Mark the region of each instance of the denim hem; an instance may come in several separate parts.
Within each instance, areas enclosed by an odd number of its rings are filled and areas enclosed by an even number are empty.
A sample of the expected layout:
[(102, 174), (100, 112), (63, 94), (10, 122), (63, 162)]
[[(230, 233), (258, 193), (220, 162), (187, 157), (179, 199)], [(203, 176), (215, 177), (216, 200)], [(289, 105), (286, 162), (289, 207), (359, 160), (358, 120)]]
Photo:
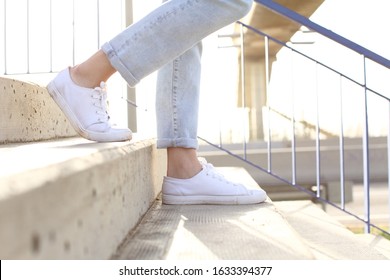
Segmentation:
[(175, 147), (188, 148), (198, 149), (198, 141), (197, 139), (185, 138), (177, 138), (175, 139), (158, 139), (157, 142), (157, 148), (160, 149)]
[(134, 76), (127, 68), (122, 62), (109, 42), (106, 42), (101, 48), (101, 49), (107, 56), (111, 64), (120, 74), (126, 81), (130, 87), (135, 87), (139, 82)]

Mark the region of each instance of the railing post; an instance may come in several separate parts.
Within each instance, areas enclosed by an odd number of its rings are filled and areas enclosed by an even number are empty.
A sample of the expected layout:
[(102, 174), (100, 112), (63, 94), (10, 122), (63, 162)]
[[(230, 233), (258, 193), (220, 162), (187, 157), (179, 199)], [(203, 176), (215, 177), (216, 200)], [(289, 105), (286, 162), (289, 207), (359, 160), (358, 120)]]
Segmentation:
[(49, 26), (50, 24), (49, 31), (49, 45), (50, 43), (49, 50), (49, 58), (50, 68), (49, 72), (52, 73), (53, 71), (53, 5), (52, 0), (50, 0), (49, 6), (50, 4), (49, 11)]
[(97, 17), (97, 49), (100, 49), (101, 45), (100, 40), (100, 0), (96, 0)]
[(316, 183), (317, 187), (316, 194), (317, 198), (321, 198), (321, 153), (320, 146), (321, 148), (320, 131), (320, 125), (319, 106), (320, 102), (319, 97), (319, 93), (318, 82), (319, 84), (318, 75), (318, 63), (316, 63), (315, 66), (316, 87), (316, 93), (315, 91), (316, 97)]
[(340, 133), (339, 137), (340, 169), (340, 195), (341, 207), (344, 211), (345, 207), (345, 171), (344, 150), (345, 147), (344, 142), (344, 133), (343, 104), (343, 96), (342, 81), (342, 77), (341, 75), (339, 76), (340, 82), (340, 97), (339, 95), (340, 101)]
[(272, 155), (271, 151), (272, 147), (271, 128), (271, 112), (269, 83), (270, 75), (269, 70), (270, 72), (269, 51), (269, 40), (267, 36), (264, 36), (264, 41), (265, 49), (264, 47), (265, 55), (265, 93), (267, 100), (266, 99), (267, 107), (267, 112), (268, 116), (267, 120), (268, 124), (267, 123), (268, 129), (267, 145), (268, 163), (268, 172), (272, 172)]
[[(388, 196), (389, 212), (390, 214), (390, 100), (388, 103), (388, 131), (387, 142), (388, 160)], [(389, 229), (390, 227), (390, 215), (389, 217)]]
[(7, 15), (6, 11), (7, 7), (7, 0), (4, 0), (4, 34), (4, 53), (4, 74), (7, 74), (7, 43), (6, 45), (7, 37)]
[(292, 90), (291, 94), (292, 98), (291, 107), (291, 135), (292, 163), (291, 161), (292, 167), (292, 175), (291, 173), (292, 179), (292, 185), (296, 185), (296, 134), (295, 136), (296, 129), (295, 122), (296, 118), (295, 113), (295, 94), (294, 73), (294, 52), (295, 51), (291, 50), (291, 75), (292, 87), (291, 85)]
[[(128, 125), (130, 129), (134, 132), (138, 131), (137, 130), (137, 120), (136, 107), (132, 106), (128, 106), (128, 112), (127, 110), (128, 116)], [(132, 24), (133, 22), (133, 1), (131, 0), (125, 0), (125, 23), (126, 27)], [(127, 86), (127, 99), (133, 101), (135, 104), (136, 100), (136, 89), (131, 87)]]
[(370, 177), (369, 146), (369, 139), (368, 116), (368, 91), (367, 87), (366, 66), (366, 58), (367, 57), (363, 56), (364, 84), (364, 114), (363, 137), (363, 172), (364, 190), (365, 196), (364, 194), (365, 212), (365, 233), (370, 233), (370, 222), (371, 224), (370, 217)]
[(76, 48), (75, 41), (75, 0), (73, 0), (72, 3), (72, 41), (72, 65), (74, 65), (76, 64), (75, 59), (76, 54), (75, 51), (75, 46)]
[(245, 111), (246, 103), (246, 91), (245, 93), (246, 87), (245, 82), (246, 78), (245, 67), (245, 58), (244, 37), (244, 26), (240, 24), (240, 35), (241, 55), (241, 87), (242, 105), (243, 125), (243, 140), (244, 158), (246, 161), (247, 157), (247, 142), (246, 135), (247, 129), (245, 121), (246, 117)]
[(31, 73), (30, 72), (30, 4), (29, 0), (27, 0), (26, 4), (27, 6), (26, 11), (27, 9), (26, 18), (27, 16), (26, 32), (26, 36), (27, 36), (26, 40), (27, 48), (26, 52), (27, 58), (27, 74)]

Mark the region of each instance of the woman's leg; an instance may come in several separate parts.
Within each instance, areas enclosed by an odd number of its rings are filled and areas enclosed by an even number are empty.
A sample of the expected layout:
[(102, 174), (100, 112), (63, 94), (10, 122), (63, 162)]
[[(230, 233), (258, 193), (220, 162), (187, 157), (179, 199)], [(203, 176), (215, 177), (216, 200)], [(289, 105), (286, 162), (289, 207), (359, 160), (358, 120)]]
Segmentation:
[(161, 68), (158, 74), (157, 85), (156, 108), (158, 138), (157, 142), (158, 148), (167, 148), (168, 162), (167, 175), (164, 179), (162, 190), (163, 203), (168, 204), (243, 204), (258, 203), (267, 199), (264, 190), (249, 190), (243, 185), (234, 183), (226, 179), (214, 169), (212, 165), (198, 159), (197, 154), (197, 133), (199, 102), (202, 45), (199, 43)]
[(157, 144), (158, 148), (167, 148), (168, 156), (168, 166), (167, 175), (171, 177), (180, 178), (188, 178), (192, 177), (199, 172), (202, 168), (197, 158), (196, 150), (198, 146), (197, 135), (199, 102), (201, 67), (201, 59), (202, 45), (199, 43), (179, 57), (162, 67), (158, 72), (156, 102), (157, 132)]
[[(196, 156), (197, 140), (196, 140), (200, 69), (200, 57), (201, 47), (198, 43), (206, 36), (224, 26), (244, 16), (249, 11), (253, 0), (170, 0), (140, 21), (128, 28), (102, 47), (104, 54), (100, 51), (71, 71), (64, 70), (48, 87), (53, 97), (60, 99), (62, 108), (75, 120), (86, 119), (88, 124), (92, 120), (97, 120), (91, 126), (101, 126), (102, 100), (100, 93), (104, 93), (103, 88), (88, 89), (100, 80), (104, 81), (117, 70), (132, 87), (142, 78), (165, 65), (159, 76), (159, 87), (163, 89), (158, 100), (164, 100), (164, 92), (169, 93), (165, 96), (168, 106), (157, 116), (162, 116), (159, 133), (159, 147), (168, 147), (168, 176), (164, 178), (163, 191), (163, 202), (169, 204), (207, 204), (211, 203), (224, 204), (241, 204), (258, 203), (267, 199), (263, 190), (250, 190), (240, 184), (233, 183), (223, 178), (211, 165), (204, 162), (200, 163)], [(126, 131), (118, 131), (110, 127), (97, 132), (87, 130), (91, 140), (115, 141), (111, 133), (126, 135)], [(78, 97), (82, 94), (86, 100), (79, 105)], [(87, 115), (83, 107), (90, 102)], [(99, 110), (91, 117), (96, 106)], [(83, 84), (87, 87), (81, 87), (73, 82)], [(74, 115), (73, 104), (78, 113)], [(94, 98), (100, 101), (95, 103)]]
[[(127, 129), (117, 128), (112, 125), (105, 106), (106, 93), (101, 82), (107, 80), (116, 70), (120, 73), (130, 86), (134, 86), (143, 78), (179, 56), (191, 48), (209, 34), (228, 24), (246, 15), (252, 4), (252, 0), (170, 0), (165, 3), (136, 23), (129, 27), (103, 46), (101, 50), (94, 54), (91, 58), (77, 66), (63, 71), (48, 85), (48, 91), (66, 115), (75, 129), (85, 138), (98, 141), (119, 141), (131, 139), (131, 131)], [(92, 92), (91, 87), (96, 87)]]
[(100, 50), (88, 59), (83, 63), (77, 65), (70, 69), (70, 74), (73, 81), (78, 85), (83, 87), (90, 88), (98, 87), (102, 81), (105, 82), (117, 71), (112, 66), (110, 62), (104, 52)]
[[(167, 148), (168, 160), (167, 176), (177, 178), (191, 178), (203, 169), (197, 158), (196, 150), (198, 145), (197, 138), (198, 112), (202, 45), (199, 43), (161, 68), (158, 75), (156, 103), (157, 129), (158, 139), (157, 144), (159, 148)], [(175, 56), (190, 46), (196, 43), (193, 38), (202, 39), (205, 33), (210, 33), (231, 22), (243, 16), (251, 5), (251, 1), (214, 1), (214, 3), (198, 1), (170, 1), (164, 5), (166, 16), (161, 17), (161, 22), (168, 24), (176, 24), (175, 28), (166, 27), (162, 29), (167, 36), (174, 36), (175, 40), (170, 44), (162, 45), (162, 53), (158, 56), (156, 62), (160, 59)], [(205, 24), (206, 17), (209, 22)], [(214, 10), (220, 10), (220, 14)], [(182, 50), (174, 49), (180, 47)], [(175, 20), (179, 16), (179, 21)], [(174, 31), (170, 35), (169, 31)]]
[(102, 50), (107, 54), (108, 58), (115, 69), (120, 73), (130, 86), (134, 86), (143, 78), (149, 74), (159, 69), (167, 63), (173, 60), (193, 47), (205, 37), (223, 27), (245, 16), (249, 11), (252, 5), (252, 0), (171, 0), (166, 2), (139, 21), (129, 27), (107, 43), (103, 45)]

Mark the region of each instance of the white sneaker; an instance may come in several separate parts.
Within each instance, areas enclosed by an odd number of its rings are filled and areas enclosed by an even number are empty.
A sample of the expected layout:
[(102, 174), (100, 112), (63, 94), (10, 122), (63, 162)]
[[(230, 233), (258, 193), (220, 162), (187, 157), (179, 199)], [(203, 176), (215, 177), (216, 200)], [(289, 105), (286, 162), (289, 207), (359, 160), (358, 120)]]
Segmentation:
[(189, 179), (178, 179), (165, 176), (162, 188), (162, 202), (165, 204), (252, 204), (264, 202), (266, 200), (267, 196), (265, 191), (261, 189), (247, 189), (244, 185), (232, 182), (228, 180), (221, 174), (216, 171), (212, 164), (204, 162), (201, 162), (203, 168), (201, 172)]
[(69, 67), (59, 73), (56, 78), (49, 83), (47, 87), (49, 93), (68, 119), (75, 130), (83, 137), (90, 140), (101, 142), (107, 142), (131, 140), (132, 136), (131, 130), (127, 128), (120, 128), (110, 122), (110, 117), (108, 113), (107, 102), (107, 94), (104, 81), (95, 89), (81, 87), (75, 84), (70, 77)]

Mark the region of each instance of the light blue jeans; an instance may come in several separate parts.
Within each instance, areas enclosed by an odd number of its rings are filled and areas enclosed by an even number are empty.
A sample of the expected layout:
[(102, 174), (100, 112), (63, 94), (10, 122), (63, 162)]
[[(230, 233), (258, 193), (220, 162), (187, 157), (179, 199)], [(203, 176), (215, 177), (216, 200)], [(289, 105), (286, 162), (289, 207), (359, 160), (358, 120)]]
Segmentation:
[(223, 27), (243, 17), (249, 12), (252, 5), (252, 0), (168, 0), (142, 19), (132, 25), (108, 42), (103, 45), (102, 49), (106, 54), (112, 65), (133, 88), (140, 80), (154, 71), (159, 70), (158, 76), (156, 102), (157, 130), (157, 148), (177, 147), (192, 148), (198, 148), (197, 135), (201, 62), (201, 55), (202, 49), (201, 40), (205, 37)]

